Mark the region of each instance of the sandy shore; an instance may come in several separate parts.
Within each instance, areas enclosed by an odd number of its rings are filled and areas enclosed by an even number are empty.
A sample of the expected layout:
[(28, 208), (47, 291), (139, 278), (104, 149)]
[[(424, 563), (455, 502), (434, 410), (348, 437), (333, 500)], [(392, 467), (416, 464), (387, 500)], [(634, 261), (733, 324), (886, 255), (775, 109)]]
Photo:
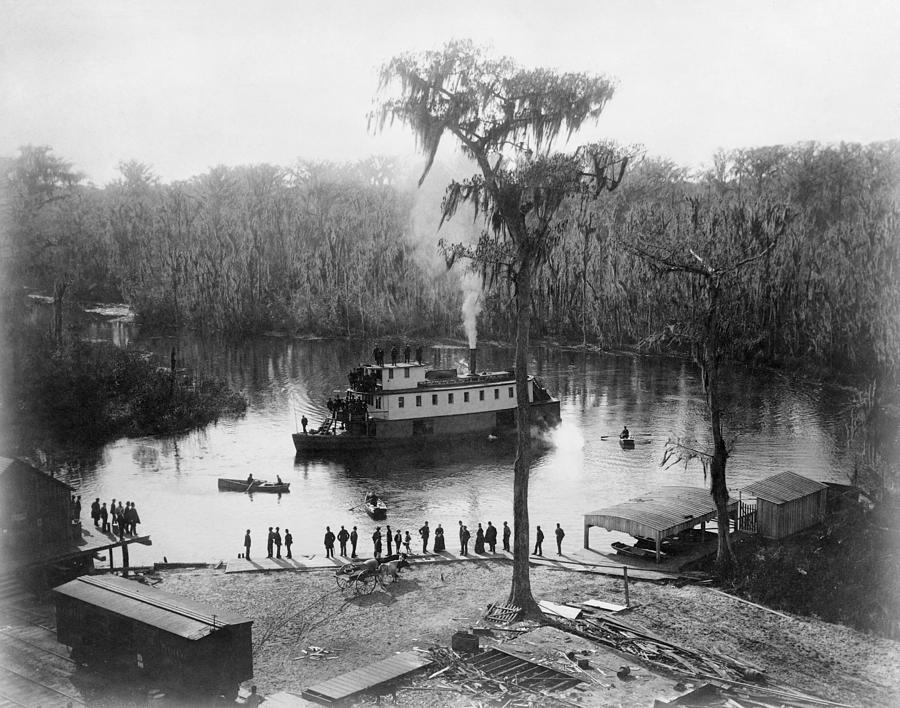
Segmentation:
[[(159, 588), (254, 618), (254, 681), (264, 695), (282, 691), (300, 693), (305, 687), (413, 647), (449, 646), (452, 634), (477, 622), (490, 602), (506, 602), (512, 565), (501, 561), (472, 561), (464, 563), (420, 565), (404, 572), (401, 582), (363, 597), (338, 589), (332, 570), (232, 574), (210, 569), (163, 572)], [(773, 682), (852, 706), (900, 706), (900, 644), (837, 625), (765, 611), (705, 587), (632, 581), (629, 595), (634, 608), (626, 614), (627, 619), (670, 641), (702, 651), (711, 649), (759, 666)], [(622, 579), (549, 567), (532, 567), (534, 597), (557, 602), (577, 602), (593, 598), (624, 604)], [(624, 662), (636, 667), (637, 678), (626, 686), (616, 682), (612, 657), (594, 668), (609, 687), (583, 693), (582, 704), (652, 705), (653, 698), (670, 699), (680, 694), (674, 677), (662, 676), (631, 658)], [(443, 690), (431, 692), (419, 678), (415, 691), (399, 692), (398, 701), (404, 705), (473, 705), (473, 695)], [(312, 646), (325, 648), (325, 658), (311, 659), (303, 652)]]

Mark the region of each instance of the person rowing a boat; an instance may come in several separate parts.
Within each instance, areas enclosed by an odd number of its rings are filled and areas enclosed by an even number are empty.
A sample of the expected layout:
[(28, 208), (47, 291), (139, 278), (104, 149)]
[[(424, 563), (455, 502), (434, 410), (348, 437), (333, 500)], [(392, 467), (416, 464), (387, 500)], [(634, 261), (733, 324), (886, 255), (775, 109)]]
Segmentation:
[(620, 434), (620, 439), (626, 439), (630, 438), (630, 433), (627, 427), (627, 425)]
[(254, 480), (252, 474), (252, 473), (248, 475), (247, 482), (248, 486), (253, 484)]

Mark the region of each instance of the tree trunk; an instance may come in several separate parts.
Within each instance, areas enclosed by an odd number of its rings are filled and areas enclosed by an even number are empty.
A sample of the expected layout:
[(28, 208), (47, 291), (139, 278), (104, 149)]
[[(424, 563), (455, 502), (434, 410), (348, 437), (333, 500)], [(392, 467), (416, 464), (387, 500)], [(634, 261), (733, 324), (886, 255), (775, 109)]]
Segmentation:
[(55, 343), (58, 348), (62, 345), (64, 333), (63, 330), (64, 317), (63, 316), (64, 298), (67, 288), (67, 283), (58, 280), (54, 285), (53, 310), (53, 334)]
[(513, 537), (513, 573), (509, 604), (521, 608), (527, 616), (540, 616), (540, 611), (533, 597), (530, 582), (530, 535), (528, 501), (531, 450), (530, 443), (530, 413), (528, 393), (528, 373), (527, 369), (531, 306), (531, 261), (527, 256), (520, 259), (516, 282), (517, 323), (515, 363), (517, 403), (517, 451), (514, 470), (513, 507), (514, 518)]

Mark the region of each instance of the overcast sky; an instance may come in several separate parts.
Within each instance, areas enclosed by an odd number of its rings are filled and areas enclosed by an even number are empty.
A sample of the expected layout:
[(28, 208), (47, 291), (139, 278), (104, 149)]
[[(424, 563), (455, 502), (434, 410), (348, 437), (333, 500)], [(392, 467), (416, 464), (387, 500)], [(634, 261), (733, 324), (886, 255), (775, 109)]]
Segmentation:
[(21, 144), (47, 144), (99, 185), (115, 177), (118, 162), (133, 158), (149, 164), (165, 181), (186, 178), (216, 166), (266, 162), (288, 166), (300, 158), (346, 161), (374, 154), (406, 155), (414, 150), (412, 135), (404, 129), (376, 137), (367, 131), (366, 117), (376, 91), (376, 68), (396, 53), (437, 47), (451, 38), (470, 38), (525, 65), (603, 73), (617, 78), (618, 90), (595, 129), (581, 139), (609, 138), (644, 144), (649, 152), (692, 167), (708, 164), (715, 150), (809, 140), (869, 142), (897, 137), (900, 132), (900, 3), (896, 0), (825, 1), (559, 0), (397, 1), (246, 1), (0, 0), (0, 155), (13, 155)]

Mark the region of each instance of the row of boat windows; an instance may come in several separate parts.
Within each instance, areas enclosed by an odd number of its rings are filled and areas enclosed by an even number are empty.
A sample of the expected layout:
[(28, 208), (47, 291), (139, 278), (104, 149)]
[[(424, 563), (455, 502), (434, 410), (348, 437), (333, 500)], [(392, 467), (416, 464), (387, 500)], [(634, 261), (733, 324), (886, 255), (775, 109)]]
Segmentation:
[[(423, 403), (423, 395), (415, 395), (415, 407), (422, 407)], [(447, 403), (451, 405), (455, 403), (455, 394), (451, 392), (447, 394)], [(431, 405), (438, 405), (439, 401), (439, 394), (431, 394)], [(398, 396), (398, 408), (405, 408), (405, 396)], [(470, 392), (463, 392), (463, 402), (466, 403), (470, 402)], [(507, 390), (509, 399), (514, 397), (514, 387), (510, 386)], [(500, 388), (494, 388), (494, 400), (500, 399)], [(485, 390), (478, 390), (480, 402), (485, 400)], [(378, 407), (380, 407), (380, 398), (378, 401)]]

